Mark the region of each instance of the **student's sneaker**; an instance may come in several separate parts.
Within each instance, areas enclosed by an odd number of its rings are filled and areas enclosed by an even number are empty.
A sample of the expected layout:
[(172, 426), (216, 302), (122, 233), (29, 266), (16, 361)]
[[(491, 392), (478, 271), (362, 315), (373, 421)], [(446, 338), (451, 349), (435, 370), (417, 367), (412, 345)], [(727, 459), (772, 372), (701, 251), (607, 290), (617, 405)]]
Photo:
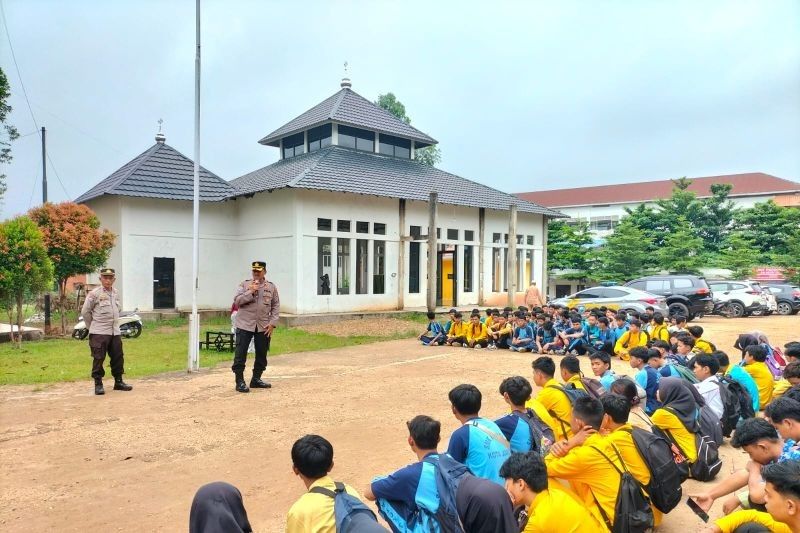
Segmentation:
[(517, 351), (521, 353), (527, 352), (530, 350), (527, 348), (518, 348)]
[(456, 347), (461, 347), (463, 346), (462, 343), (454, 342), (451, 345), (451, 346)]
[(478, 344), (475, 344), (473, 348), (476, 349), (481, 349), (483, 348), (482, 345)]
[(562, 349), (558, 349), (560, 350), (555, 350), (553, 353), (556, 355), (564, 355), (565, 353), (566, 352)]
[(489, 344), (487, 348), (489, 349), (487, 350), (496, 350), (497, 348), (498, 347), (494, 344)]

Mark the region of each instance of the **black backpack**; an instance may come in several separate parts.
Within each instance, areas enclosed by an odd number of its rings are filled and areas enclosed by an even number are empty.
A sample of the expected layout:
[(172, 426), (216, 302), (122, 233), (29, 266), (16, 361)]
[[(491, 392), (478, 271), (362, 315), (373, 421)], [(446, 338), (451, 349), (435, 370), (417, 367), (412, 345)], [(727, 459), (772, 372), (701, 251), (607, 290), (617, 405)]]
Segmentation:
[[(576, 387), (574, 383), (569, 383), (562, 386), (560, 385), (547, 385), (551, 388), (562, 391), (567, 397), (570, 403), (570, 406), (573, 406), (576, 400), (583, 397), (589, 397), (589, 394), (585, 391)], [(561, 427), (564, 439), (567, 439), (567, 429), (570, 425), (570, 421), (560, 419), (553, 410), (548, 410), (548, 412), (554, 419), (558, 421)]]
[(544, 457), (548, 452), (552, 444), (555, 443), (555, 436), (553, 430), (546, 424), (530, 409), (526, 409), (525, 414), (514, 410), (512, 414), (521, 419), (528, 425), (530, 431), (532, 443), (531, 451), (537, 452)]
[(740, 419), (755, 418), (755, 413), (753, 409), (751, 396), (745, 388), (739, 383), (727, 376), (718, 376), (720, 393), (724, 409), (723, 416), (721, 420), (723, 436), (730, 437), (733, 431), (736, 427)]
[(722, 428), (720, 421), (708, 406), (704, 406), (700, 409), (699, 424), (699, 431), (695, 433), (695, 437), (697, 452), (697, 460), (690, 467), (692, 477), (700, 481), (710, 481), (714, 479), (721, 469), (722, 464), (718, 450), (723, 441)]
[(681, 484), (684, 479), (680, 468), (675, 462), (671, 443), (661, 435), (649, 432), (640, 428), (631, 428), (630, 432), (635, 446), (650, 472), (650, 480), (646, 488), (648, 494), (653, 504), (657, 509), (666, 514), (676, 507), (682, 498), (682, 489)]
[(608, 456), (595, 446), (590, 446), (603, 456), (620, 475), (620, 484), (616, 500), (615, 511), (615, 518), (613, 524), (593, 494), (593, 497), (607, 526), (612, 533), (636, 533), (650, 531), (654, 526), (654, 517), (650, 502), (642, 486), (628, 470), (617, 448), (612, 444), (613, 448), (623, 467), (623, 471), (619, 469)]

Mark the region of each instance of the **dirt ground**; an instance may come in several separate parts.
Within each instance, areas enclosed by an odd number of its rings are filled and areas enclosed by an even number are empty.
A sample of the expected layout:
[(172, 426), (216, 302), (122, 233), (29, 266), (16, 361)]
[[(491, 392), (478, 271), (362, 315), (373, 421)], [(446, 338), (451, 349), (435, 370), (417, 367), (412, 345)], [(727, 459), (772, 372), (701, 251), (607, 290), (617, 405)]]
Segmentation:
[[(285, 512), (305, 488), (292, 473), (289, 450), (296, 437), (315, 432), (331, 440), (335, 449), (334, 477), (362, 489), (375, 475), (389, 472), (415, 460), (406, 443), (405, 421), (420, 413), (432, 415), (443, 422), (443, 443), (458, 424), (451, 413), (446, 392), (457, 384), (469, 381), (484, 391), (483, 415), (493, 417), (506, 411), (496, 388), (504, 377), (517, 374), (530, 376), (531, 354), (421, 346), (411, 339), (271, 358), (267, 373), (274, 389), (237, 395), (233, 389), (233, 376), (225, 366), (190, 376), (182, 373), (132, 381), (135, 389), (130, 393), (108, 391), (104, 397), (93, 397), (91, 381), (54, 385), (36, 393), (31, 386), (11, 386), (0, 388), (0, 469), (0, 530), (11, 531), (186, 531), (190, 505), (196, 489), (209, 481), (226, 480), (241, 489), (251, 522), (257, 532), (283, 531)], [(707, 328), (707, 337), (729, 353), (736, 334), (755, 329), (766, 332), (775, 344), (798, 338), (799, 316), (734, 319), (705, 318), (697, 322)], [(699, 529), (702, 524), (683, 504), (666, 517), (660, 531), (685, 533)], [(723, 475), (744, 466), (747, 456), (725, 444)], [(684, 485), (686, 495), (698, 487), (691, 480)], [(712, 518), (720, 515), (720, 502), (711, 511)]]

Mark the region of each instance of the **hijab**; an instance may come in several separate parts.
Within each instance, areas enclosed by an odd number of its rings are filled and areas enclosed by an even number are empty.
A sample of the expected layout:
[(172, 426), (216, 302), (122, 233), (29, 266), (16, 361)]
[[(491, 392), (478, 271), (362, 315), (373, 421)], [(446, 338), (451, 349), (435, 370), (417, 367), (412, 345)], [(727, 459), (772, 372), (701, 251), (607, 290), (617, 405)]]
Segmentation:
[(189, 532), (194, 533), (251, 533), (252, 529), (248, 520), (241, 494), (237, 488), (225, 482), (214, 482), (202, 486), (197, 492), (191, 505)]
[(751, 333), (752, 334), (740, 334), (735, 342), (734, 347), (739, 349), (744, 356), (745, 351), (748, 346), (754, 345), (758, 345), (759, 341), (758, 336)]
[(658, 390), (661, 401), (664, 407), (670, 407), (688, 430), (693, 431), (697, 426), (698, 409), (705, 404), (702, 397), (694, 386), (681, 378), (673, 377), (668, 377), (660, 379)]

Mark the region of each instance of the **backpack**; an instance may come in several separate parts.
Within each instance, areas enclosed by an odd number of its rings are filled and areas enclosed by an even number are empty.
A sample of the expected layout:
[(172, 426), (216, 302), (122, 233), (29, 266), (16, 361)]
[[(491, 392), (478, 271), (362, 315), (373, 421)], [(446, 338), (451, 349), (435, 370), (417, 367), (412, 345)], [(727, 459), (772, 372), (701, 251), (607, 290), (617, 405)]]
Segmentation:
[(603, 456), (620, 475), (620, 483), (615, 506), (615, 517), (613, 525), (595, 497), (593, 497), (606, 525), (612, 533), (634, 533), (650, 531), (654, 526), (654, 517), (649, 500), (641, 485), (628, 470), (617, 448), (612, 444), (613, 448), (623, 467), (622, 471), (598, 447), (590, 446)]
[(721, 420), (722, 428), (722, 432), (725, 437), (730, 437), (733, 431), (736, 427), (740, 419), (755, 418), (755, 413), (752, 406), (752, 399), (746, 389), (740, 384), (729, 377), (725, 376), (718, 376), (720, 393), (724, 409), (723, 416)]
[(646, 488), (648, 494), (654, 506), (660, 511), (666, 514), (676, 507), (682, 498), (682, 489), (681, 484), (683, 479), (680, 467), (675, 463), (671, 443), (661, 435), (649, 432), (640, 428), (632, 428), (629, 432), (638, 451), (650, 472), (650, 480)]
[(693, 384), (699, 383), (699, 379), (695, 375), (688, 367), (681, 365), (673, 365), (673, 367), (677, 371), (681, 378), (686, 380)]
[(308, 491), (321, 494), (334, 498), (334, 508), (336, 533), (386, 533), (388, 530), (379, 524), (375, 515), (372, 510), (356, 497), (347, 493), (344, 484), (340, 482), (335, 482), (335, 492), (323, 487), (313, 487)]
[[(588, 397), (588, 393), (582, 389), (578, 389), (574, 384), (570, 383), (563, 386), (557, 385), (548, 385), (548, 387), (562, 391), (567, 397), (571, 407), (578, 398)], [(557, 414), (552, 410), (548, 410), (548, 413), (561, 424), (562, 433), (566, 440), (567, 428), (570, 424), (570, 420), (563, 420), (557, 416)]]
[(767, 348), (768, 354), (766, 361), (765, 361), (775, 380), (781, 379), (783, 371), (782, 370), (786, 363), (781, 351), (776, 347), (772, 347), (766, 344), (762, 344)]
[(600, 381), (596, 379), (592, 378), (588, 378), (581, 376), (581, 382), (589, 396), (598, 399), (606, 392)]
[(450, 455), (444, 453), (427, 457), (423, 460), (436, 466), (436, 487), (439, 497), (439, 506), (435, 516), (440, 528), (439, 533), (465, 533), (456, 506), (456, 497), (459, 485), (465, 477), (472, 476), (468, 467), (454, 460)]
[[(695, 445), (697, 452), (697, 460), (689, 465), (689, 472), (692, 478), (701, 481), (712, 481), (721, 470), (722, 462), (719, 457), (718, 449), (723, 440), (721, 423), (708, 406), (702, 406), (694, 429), (686, 428), (695, 435)], [(667, 410), (677, 416), (677, 412), (666, 406)]]
[(531, 409), (527, 409), (525, 414), (517, 411), (512, 411), (513, 415), (523, 420), (529, 426), (532, 443), (531, 451), (538, 452), (543, 458), (548, 452), (550, 447), (556, 440), (553, 430), (543, 422), (539, 418)]

